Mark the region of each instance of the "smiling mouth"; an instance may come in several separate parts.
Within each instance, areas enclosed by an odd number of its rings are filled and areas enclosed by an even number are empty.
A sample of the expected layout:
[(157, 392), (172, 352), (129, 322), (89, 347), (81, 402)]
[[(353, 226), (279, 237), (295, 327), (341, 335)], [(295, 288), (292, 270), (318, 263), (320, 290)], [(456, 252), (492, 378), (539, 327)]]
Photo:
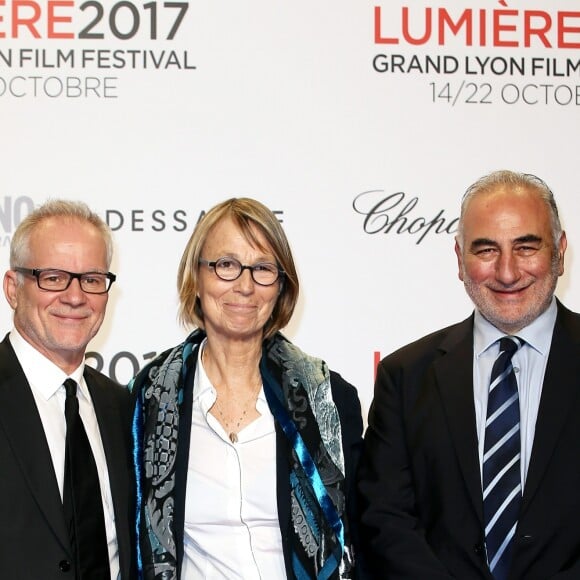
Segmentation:
[(500, 288), (502, 289), (493, 288), (491, 289), (494, 294), (499, 297), (508, 299), (511, 298), (518, 298), (530, 287), (528, 286), (525, 287), (516, 289), (510, 289)]
[(508, 287), (504, 286), (494, 287), (489, 287), (490, 290), (496, 293), (507, 294), (515, 294), (520, 293), (526, 290), (532, 286), (533, 282), (532, 281), (520, 287)]
[(57, 312), (52, 315), (62, 320), (82, 321), (88, 318), (89, 316), (90, 315), (84, 313), (82, 314), (77, 313), (73, 314), (67, 313), (59, 313)]

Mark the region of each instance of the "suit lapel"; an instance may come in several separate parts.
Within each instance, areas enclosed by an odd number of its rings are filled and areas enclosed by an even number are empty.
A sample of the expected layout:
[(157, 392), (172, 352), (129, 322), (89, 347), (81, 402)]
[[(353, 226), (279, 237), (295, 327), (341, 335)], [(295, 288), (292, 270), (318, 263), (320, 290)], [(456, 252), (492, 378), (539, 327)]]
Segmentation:
[(578, 388), (578, 376), (580, 376), (580, 360), (578, 356), (579, 345), (577, 335), (567, 330), (567, 311), (559, 304), (559, 312), (555, 327), (543, 385), (530, 462), (524, 492), (521, 510), (523, 514), (536, 492), (548, 465), (562, 432), (567, 422), (571, 410), (576, 408), (574, 402), (580, 394)]
[(15, 461), (46, 520), (65, 549), (69, 551), (69, 540), (65, 524), (62, 502), (48, 444), (32, 392), (7, 337), (0, 345), (0, 407), (0, 428), (3, 429), (14, 453)]
[(444, 353), (434, 364), (435, 375), (451, 437), (467, 490), (479, 519), (483, 521), (481, 482), (479, 463), (473, 389), (473, 317), (456, 326), (441, 346)]

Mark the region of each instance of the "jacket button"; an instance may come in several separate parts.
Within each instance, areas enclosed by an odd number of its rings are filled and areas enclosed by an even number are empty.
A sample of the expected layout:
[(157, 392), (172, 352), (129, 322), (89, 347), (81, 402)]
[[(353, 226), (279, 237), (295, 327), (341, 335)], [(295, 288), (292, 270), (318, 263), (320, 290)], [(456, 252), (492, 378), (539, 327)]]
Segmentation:
[(59, 567), (60, 571), (65, 572), (66, 572), (70, 571), (71, 567), (71, 563), (67, 560), (63, 560), (59, 562)]
[(485, 546), (482, 544), (476, 544), (474, 547), (474, 551), (477, 555), (481, 557), (485, 557)]

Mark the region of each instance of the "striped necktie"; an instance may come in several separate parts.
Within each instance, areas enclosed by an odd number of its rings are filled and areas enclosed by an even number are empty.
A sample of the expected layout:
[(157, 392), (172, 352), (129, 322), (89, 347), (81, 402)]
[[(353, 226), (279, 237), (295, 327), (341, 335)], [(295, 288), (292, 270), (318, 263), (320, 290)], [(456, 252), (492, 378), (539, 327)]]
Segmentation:
[(507, 578), (511, 561), (512, 545), (518, 519), (522, 493), (520, 467), (520, 417), (518, 387), (512, 364), (512, 356), (525, 342), (514, 336), (500, 338), (500, 352), (493, 366), (491, 376), (487, 411), (483, 463), (483, 501), (487, 557), (490, 570), (496, 580), (503, 580)]

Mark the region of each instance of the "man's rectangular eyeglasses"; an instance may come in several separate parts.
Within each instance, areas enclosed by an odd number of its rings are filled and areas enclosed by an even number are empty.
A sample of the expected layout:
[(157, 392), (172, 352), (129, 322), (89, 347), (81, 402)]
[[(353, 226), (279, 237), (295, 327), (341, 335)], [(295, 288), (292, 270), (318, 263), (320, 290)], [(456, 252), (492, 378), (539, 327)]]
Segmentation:
[(35, 277), (39, 288), (47, 291), (58, 292), (66, 290), (70, 285), (73, 279), (78, 279), (82, 290), (86, 293), (93, 294), (104, 294), (108, 292), (112, 284), (116, 279), (116, 275), (110, 272), (105, 273), (99, 272), (91, 272), (77, 273), (55, 269), (44, 269), (15, 267), (14, 271)]

